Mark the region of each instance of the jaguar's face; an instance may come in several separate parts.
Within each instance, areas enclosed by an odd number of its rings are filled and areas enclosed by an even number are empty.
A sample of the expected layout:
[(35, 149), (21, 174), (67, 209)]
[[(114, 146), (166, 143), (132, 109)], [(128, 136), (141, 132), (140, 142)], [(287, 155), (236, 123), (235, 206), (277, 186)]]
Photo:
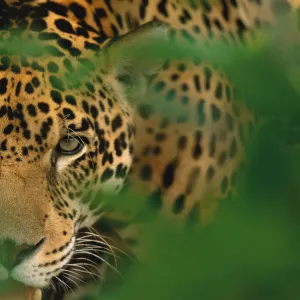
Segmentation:
[[(135, 53), (131, 51), (118, 52), (119, 45), (131, 44), (135, 36), (141, 35), (143, 40), (152, 43), (151, 38), (158, 36), (157, 43), (166, 38), (166, 30), (162, 30), (156, 26), (147, 26), (137, 31), (137, 35), (131, 34), (117, 42), (109, 44), (108, 51), (104, 51), (109, 63), (105, 64), (101, 68), (94, 64), (88, 75), (83, 77), (77, 76), (75, 85), (68, 80), (82, 62), (89, 62), (87, 56), (83, 59), (60, 56), (54, 50), (54, 56), (0, 56), (0, 281), (10, 277), (32, 287), (42, 288), (50, 285), (53, 279), (65, 270), (74, 254), (85, 253), (82, 237), (78, 238), (78, 229), (93, 225), (103, 212), (102, 204), (98, 197), (91, 197), (90, 191), (97, 190), (98, 194), (115, 193), (121, 188), (130, 167), (132, 159), (134, 132), (132, 111), (128, 91), (120, 79), (127, 71), (123, 67), (128, 67), (135, 80), (128, 81), (137, 85), (149, 64), (149, 69), (157, 69), (157, 64), (145, 62), (134, 62)], [(135, 72), (142, 65), (142, 72)], [(76, 251), (78, 244), (81, 250)]]
[(79, 228), (92, 225), (101, 213), (101, 203), (98, 198), (92, 198), (85, 193), (87, 189), (93, 188), (103, 193), (119, 191), (130, 166), (133, 137), (133, 127), (130, 108), (122, 98), (121, 92), (117, 88), (118, 83), (109, 75), (98, 74), (89, 78), (79, 89), (58, 86), (53, 80), (52, 74), (27, 68), (15, 74), (15, 60), (7, 58), (7, 69), (0, 73), (0, 237), (2, 245), (0, 252), (0, 280), (9, 276), (30, 286), (39, 287), (46, 287), (55, 276), (62, 272), (74, 253), (76, 242), (76, 233)]

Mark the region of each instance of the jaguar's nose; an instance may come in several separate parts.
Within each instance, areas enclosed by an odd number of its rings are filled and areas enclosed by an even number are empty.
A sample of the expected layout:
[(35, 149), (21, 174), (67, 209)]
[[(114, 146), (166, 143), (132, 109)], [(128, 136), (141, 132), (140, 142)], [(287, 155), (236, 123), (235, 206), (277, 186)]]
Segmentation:
[(0, 245), (0, 264), (2, 264), (7, 270), (11, 270), (25, 259), (31, 255), (43, 244), (44, 240), (45, 239), (41, 239), (36, 245), (32, 246), (24, 244), (23, 245), (19, 245), (17, 246), (13, 241), (9, 240), (4, 240)]

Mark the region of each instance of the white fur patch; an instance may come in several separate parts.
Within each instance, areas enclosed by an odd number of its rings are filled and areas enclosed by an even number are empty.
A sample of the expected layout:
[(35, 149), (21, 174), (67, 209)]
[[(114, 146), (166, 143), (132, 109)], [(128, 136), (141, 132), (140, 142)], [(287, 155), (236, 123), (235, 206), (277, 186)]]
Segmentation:
[(84, 154), (85, 154), (87, 150), (87, 146), (84, 146), (83, 148), (78, 154), (74, 155), (68, 155), (70, 156), (65, 155), (61, 157), (58, 158), (57, 163), (57, 167), (56, 165), (57, 171), (58, 172), (60, 172), (74, 161)]

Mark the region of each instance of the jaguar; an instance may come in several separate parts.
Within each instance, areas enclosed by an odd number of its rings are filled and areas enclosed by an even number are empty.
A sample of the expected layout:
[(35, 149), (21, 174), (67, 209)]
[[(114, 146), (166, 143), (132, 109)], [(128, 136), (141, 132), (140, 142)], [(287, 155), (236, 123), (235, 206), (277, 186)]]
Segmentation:
[[(222, 40), (228, 44), (242, 47), (254, 39), (255, 32), (275, 22), (279, 11), (297, 8), (297, 1), (247, 0), (186, 1), (166, 0), (0, 0), (0, 186), (0, 235), (1, 245), (0, 280), (12, 278), (30, 288), (30, 299), (40, 299), (43, 291), (55, 286), (73, 282), (70, 267), (85, 272), (80, 261), (98, 260), (100, 270), (104, 254), (115, 248), (102, 235), (106, 223), (125, 247), (133, 250), (139, 243), (132, 236), (136, 224), (126, 224), (126, 213), (109, 213), (103, 201), (129, 186), (142, 192), (151, 206), (159, 213), (184, 222), (192, 218), (198, 222), (209, 222), (219, 202), (210, 200), (223, 198), (233, 191), (236, 172), (243, 159), (245, 137), (254, 119), (253, 114), (236, 100), (232, 82), (222, 71), (208, 62), (193, 59), (167, 58), (147, 59), (147, 48), (154, 49), (171, 42), (176, 52), (176, 44), (185, 43), (197, 47), (198, 42)], [(92, 257), (86, 256), (93, 247), (100, 250)], [(59, 300), (65, 295), (61, 292)]]

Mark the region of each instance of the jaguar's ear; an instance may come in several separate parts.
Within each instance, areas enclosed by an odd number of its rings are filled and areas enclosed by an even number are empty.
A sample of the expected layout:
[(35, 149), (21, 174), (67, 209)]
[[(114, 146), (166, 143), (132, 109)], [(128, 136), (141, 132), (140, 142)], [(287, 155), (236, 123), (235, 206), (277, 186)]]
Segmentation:
[[(125, 85), (126, 89), (130, 91), (134, 90), (134, 93), (143, 86), (146, 77), (155, 73), (163, 64), (165, 55), (164, 50), (168, 40), (168, 27), (157, 22), (150, 22), (122, 36), (112, 40), (105, 46), (102, 58), (103, 59), (102, 64), (107, 71), (111, 74), (113, 73), (121, 83)], [(141, 91), (138, 92), (140, 95)]]

